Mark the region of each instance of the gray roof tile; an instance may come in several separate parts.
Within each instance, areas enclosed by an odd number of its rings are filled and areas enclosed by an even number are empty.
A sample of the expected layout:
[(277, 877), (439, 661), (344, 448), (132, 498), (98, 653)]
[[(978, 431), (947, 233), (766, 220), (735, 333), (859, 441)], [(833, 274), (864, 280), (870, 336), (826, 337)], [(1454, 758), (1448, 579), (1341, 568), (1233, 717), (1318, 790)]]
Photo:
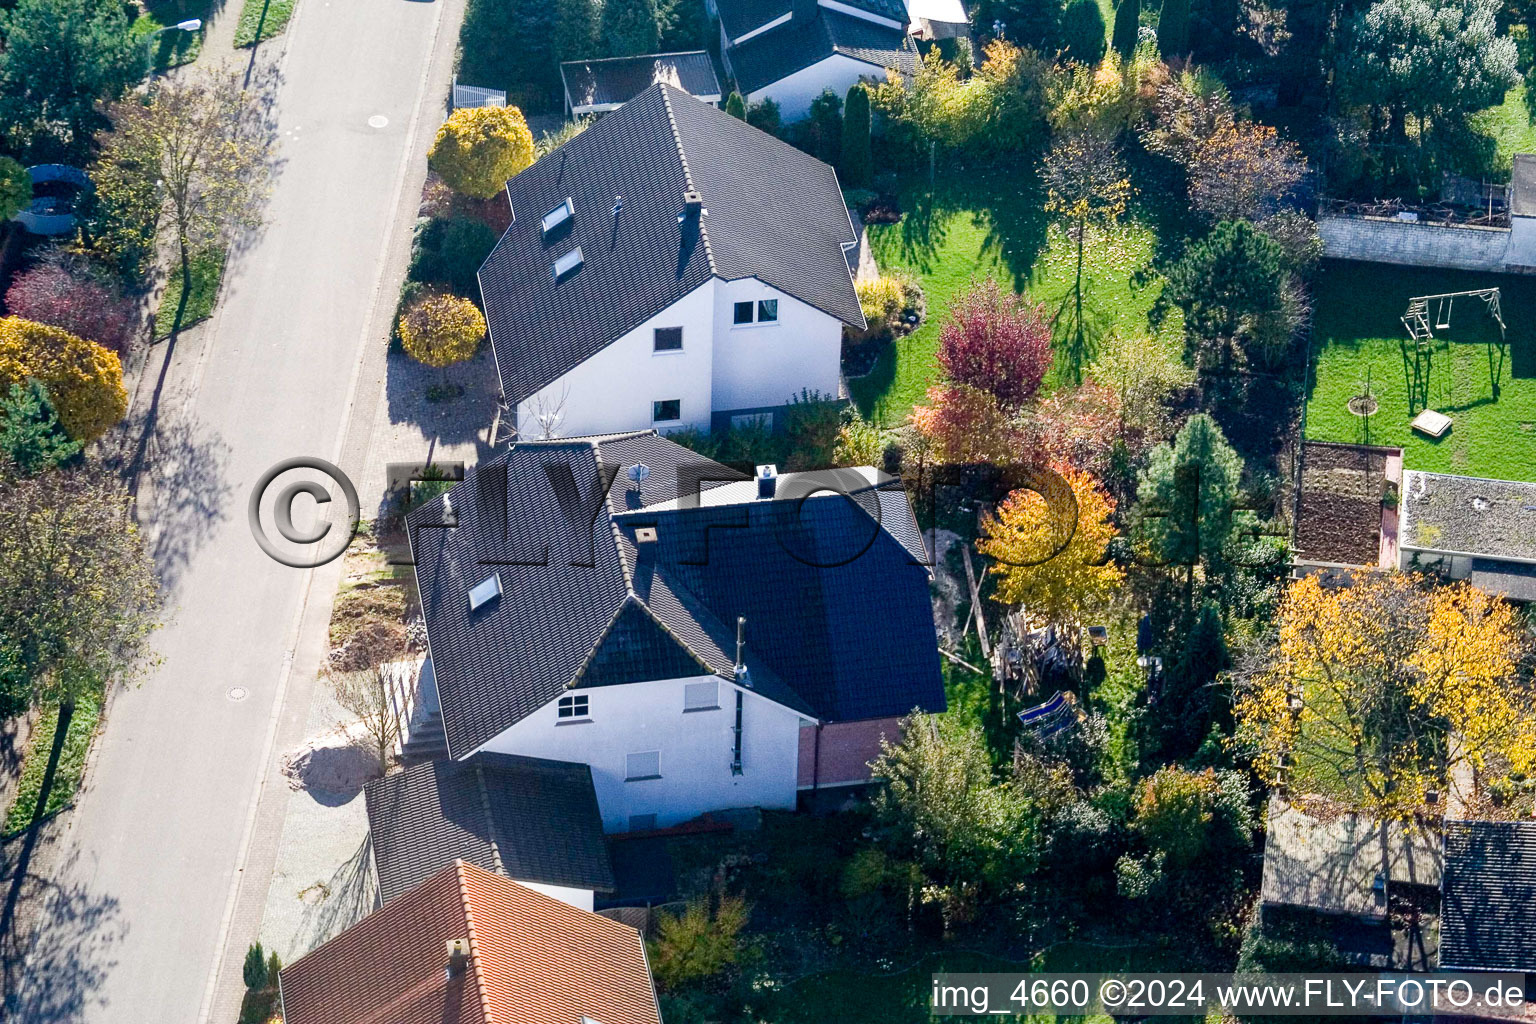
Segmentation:
[(701, 99), (709, 100), (721, 97), (721, 87), (709, 54), (702, 50), (685, 52), (562, 62), (561, 73), (567, 97), (573, 107), (600, 106), (626, 103), (655, 83), (664, 82)]
[[(832, 167), (666, 84), (654, 85), (509, 181), (507, 189), (515, 219), (478, 272), (503, 392), (509, 402), (522, 401), (715, 276), (727, 279), (754, 277), (851, 325), (864, 323), (843, 250), (856, 241)], [(697, 189), (708, 212), (698, 227), (677, 224), (685, 193)], [(549, 238), (541, 232), (541, 218), (569, 197), (575, 215)], [(556, 282), (552, 272), (553, 260), (579, 246), (585, 259), (580, 268)], [(616, 197), (624, 199), (621, 213), (613, 215)]]
[(795, 19), (731, 48), (729, 52), (730, 65), (744, 94), (754, 92), (831, 56), (840, 53), (871, 65), (870, 75), (875, 77), (880, 69), (894, 68), (906, 75), (914, 75), (919, 57), (905, 32), (821, 7), (816, 18), (808, 20)]
[(1526, 972), (1536, 971), (1536, 822), (1447, 821), (1440, 928), (1440, 969), (1457, 969)]

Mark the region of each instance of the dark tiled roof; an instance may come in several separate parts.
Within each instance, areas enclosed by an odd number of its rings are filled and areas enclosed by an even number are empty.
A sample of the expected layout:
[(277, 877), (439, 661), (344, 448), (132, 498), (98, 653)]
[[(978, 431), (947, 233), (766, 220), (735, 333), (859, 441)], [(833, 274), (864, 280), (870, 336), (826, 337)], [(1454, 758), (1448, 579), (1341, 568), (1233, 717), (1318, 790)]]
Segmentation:
[(721, 89), (710, 55), (703, 50), (685, 52), (564, 62), (560, 66), (566, 94), (573, 108), (614, 105), (628, 102), (652, 84), (664, 82), (701, 99), (712, 100), (721, 97)]
[(728, 38), (732, 40), (791, 12), (792, 0), (717, 0), (718, 15)]
[[(280, 986), (284, 1020), (293, 1024), (576, 1024), (586, 1016), (607, 1024), (661, 1024), (641, 937), (633, 928), (569, 905), (498, 875), (461, 862), (451, 865), (281, 971)], [(461, 970), (448, 976), (447, 942), (467, 940), (469, 953)]]
[(368, 784), (365, 796), (381, 898), (386, 904), (459, 859), (522, 881), (608, 892), (614, 885), (589, 766), (582, 764), (483, 752), (467, 760), (420, 764)]
[(1536, 971), (1536, 822), (1447, 821), (1440, 929), (1440, 968), (1525, 972)]
[[(716, 5), (721, 22), (729, 38), (734, 39), (792, 12), (792, 0), (718, 0)], [(899, 23), (904, 26), (908, 21), (908, 12), (902, 0), (839, 0), (847, 5)]]
[(793, 20), (729, 49), (729, 59), (742, 93), (755, 92), (837, 53), (870, 64), (872, 77), (879, 69), (894, 68), (907, 75), (915, 74), (919, 57), (905, 32), (821, 7), (816, 18), (808, 20)]
[(1475, 558), (1471, 562), (1469, 581), (1473, 586), (1486, 592), (1519, 602), (1536, 602), (1536, 565)]
[[(843, 251), (856, 240), (832, 168), (721, 111), (667, 85), (655, 85), (509, 181), (508, 194), (515, 218), (481, 269), (479, 278), (503, 390), (508, 402), (520, 402), (715, 276), (726, 279), (753, 277), (848, 323), (864, 322)], [(685, 193), (697, 189), (709, 214), (696, 226), (678, 227)], [(547, 240), (541, 231), (541, 218), (569, 197), (576, 213)], [(551, 273), (554, 259), (580, 246), (584, 264), (557, 282)], [(620, 195), (624, 206), (616, 218), (611, 210)]]
[[(460, 526), (451, 531), (423, 527), (442, 520), (442, 498), (411, 514), (411, 538), (450, 749), (461, 758), (572, 686), (584, 687), (712, 673), (733, 678), (736, 618), (747, 617), (747, 664), (756, 692), (803, 713), (832, 721), (884, 717), (944, 706), (921, 539), (903, 492), (876, 490), (865, 476), (852, 476), (857, 502), (830, 493), (802, 501), (737, 501), (741, 484), (708, 485), (701, 505), (678, 507), (678, 476), (728, 480), (740, 476), (648, 432), (608, 438), (522, 444), (477, 470), (447, 495)], [(495, 568), (500, 570), (503, 594), (471, 614), (466, 593)], [(537, 564), (478, 566), (499, 548)], [(642, 486), (632, 487), (625, 470), (638, 462), (653, 470)], [(660, 541), (637, 544), (635, 528), (656, 525)], [(550, 480), (564, 480), (566, 515), (553, 495)], [(590, 511), (601, 502), (607, 474), (606, 515)], [(495, 495), (504, 485), (511, 494), (504, 502)]]

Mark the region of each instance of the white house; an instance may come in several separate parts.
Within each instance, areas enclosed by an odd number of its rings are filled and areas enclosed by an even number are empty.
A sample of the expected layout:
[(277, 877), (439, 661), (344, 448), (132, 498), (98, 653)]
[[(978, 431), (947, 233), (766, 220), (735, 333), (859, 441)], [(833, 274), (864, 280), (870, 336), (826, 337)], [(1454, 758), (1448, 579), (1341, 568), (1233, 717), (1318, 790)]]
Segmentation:
[(911, 14), (903, 0), (713, 0), (712, 7), (720, 22), (722, 62), (749, 104), (773, 99), (786, 122), (805, 118), (813, 101), (828, 88), (841, 98), (852, 85), (863, 79), (883, 79), (893, 70), (909, 76), (915, 72), (919, 57), (908, 32), (929, 33), (928, 22)]
[(642, 429), (709, 428), (743, 416), (767, 418), (805, 392), (837, 397), (842, 324), (864, 325), (846, 254), (857, 243), (834, 171), (822, 162), (667, 84), (656, 84), (508, 182), (513, 221), (479, 272), (479, 279), (502, 392), (521, 437), (536, 439)]
[(448, 755), (460, 760), (491, 751), (588, 765), (605, 831), (644, 830), (678, 824), (708, 811), (741, 807), (794, 808), (803, 793), (866, 783), (882, 737), (897, 739), (899, 719), (915, 708), (944, 708), (923, 543), (904, 490), (870, 469), (778, 476), (769, 467), (754, 481), (650, 432), (519, 444), (410, 516), (409, 528)]

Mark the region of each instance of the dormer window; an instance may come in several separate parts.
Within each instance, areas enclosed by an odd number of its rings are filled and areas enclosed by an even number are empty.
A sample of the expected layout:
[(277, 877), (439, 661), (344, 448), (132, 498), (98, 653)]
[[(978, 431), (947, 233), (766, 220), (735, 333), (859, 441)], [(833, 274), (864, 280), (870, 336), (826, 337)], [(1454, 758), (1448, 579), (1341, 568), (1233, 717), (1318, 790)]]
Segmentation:
[(468, 596), (470, 612), (475, 611), (502, 594), (502, 588), (499, 574), (494, 574), (471, 589)]
[(581, 248), (577, 247), (557, 259), (553, 265), (553, 274), (554, 278), (557, 282), (572, 273), (582, 266), (584, 258)]
[(560, 204), (547, 213), (542, 220), (542, 233), (546, 238), (570, 219), (574, 213), (573, 200), (568, 197)]

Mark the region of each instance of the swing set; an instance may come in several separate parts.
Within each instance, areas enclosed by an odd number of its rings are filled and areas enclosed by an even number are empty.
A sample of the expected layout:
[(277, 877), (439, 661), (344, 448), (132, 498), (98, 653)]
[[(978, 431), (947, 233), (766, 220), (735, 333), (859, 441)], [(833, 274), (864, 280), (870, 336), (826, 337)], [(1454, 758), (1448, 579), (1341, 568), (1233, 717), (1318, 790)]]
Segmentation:
[[(1436, 345), (1436, 331), (1444, 332), (1450, 329), (1454, 301), (1459, 298), (1482, 300), (1487, 314), (1498, 327), (1498, 338), (1488, 340), (1486, 346), (1493, 397), (1497, 400), (1500, 394), (1500, 385), (1507, 349), (1506, 326), (1502, 316), (1499, 287), (1413, 297), (1401, 319), (1413, 344), (1411, 355), (1407, 341), (1400, 343), (1409, 395), (1409, 415), (1430, 406), (1430, 382)], [(1441, 334), (1439, 349), (1449, 357), (1449, 338)]]

